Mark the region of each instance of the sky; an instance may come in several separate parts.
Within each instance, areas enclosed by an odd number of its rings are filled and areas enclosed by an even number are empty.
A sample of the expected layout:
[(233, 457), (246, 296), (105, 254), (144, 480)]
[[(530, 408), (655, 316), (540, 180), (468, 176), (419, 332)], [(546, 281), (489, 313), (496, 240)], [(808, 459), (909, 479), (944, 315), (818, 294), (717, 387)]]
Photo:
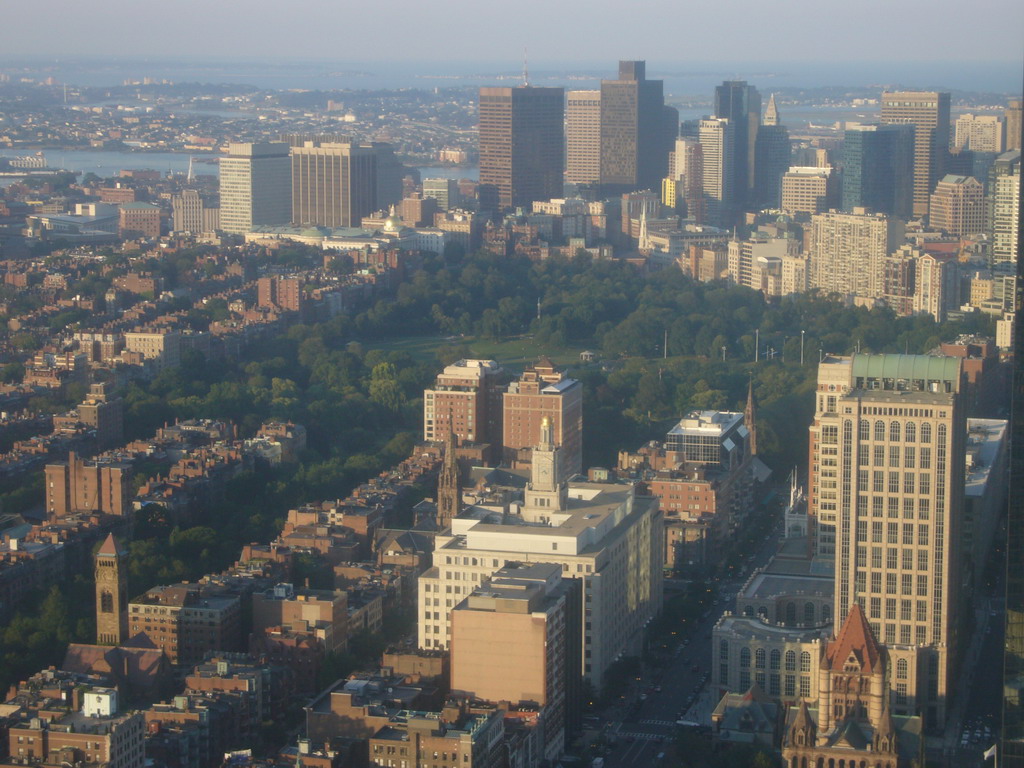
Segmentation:
[(257, 60), (318, 59), (352, 63), (456, 61), (519, 63), (525, 46), (537, 62), (585, 63), (634, 58), (663, 62), (701, 62), (707, 64), (750, 61), (849, 62), (872, 60), (1018, 63), (1024, 58), (1024, 3), (1019, 0), (975, 0), (969, 3), (932, 0), (625, 0), (595, 4), (594, 0), (516, 0), (507, 4), (486, 0), (394, 0), (382, 3), (356, 3), (351, 0), (303, 0), (294, 4), (269, 0), (171, 0), (160, 3), (131, 0), (17, 2), (0, 2), (0, 17), (6, 30), (0, 57), (218, 57)]

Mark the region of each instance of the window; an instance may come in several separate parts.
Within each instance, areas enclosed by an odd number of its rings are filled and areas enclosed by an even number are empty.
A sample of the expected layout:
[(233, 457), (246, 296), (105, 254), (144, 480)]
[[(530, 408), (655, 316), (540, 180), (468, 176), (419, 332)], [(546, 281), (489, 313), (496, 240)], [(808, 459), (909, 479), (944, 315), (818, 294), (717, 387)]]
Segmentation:
[(769, 669), (777, 672), (780, 668), (781, 656), (781, 652), (777, 649), (772, 649), (770, 656)]
[[(920, 437), (920, 442), (925, 443), (931, 443), (931, 425), (927, 423), (921, 424)], [(922, 449), (922, 454), (924, 452)]]
[(900, 450), (899, 446), (890, 446), (889, 451), (889, 467), (894, 468), (898, 468), (900, 465)]
[(909, 595), (913, 593), (913, 574), (902, 574), (901, 579), (901, 594), (905, 595)]
[(929, 475), (923, 473), (919, 475), (919, 493), (922, 495), (930, 494), (931, 479)]
[(904, 449), (904, 464), (906, 468), (915, 468), (916, 452), (914, 446), (909, 446)]
[(806, 698), (810, 696), (810, 680), (809, 676), (801, 676), (800, 679), (799, 691), (799, 695)]
[[(801, 652), (800, 659), (800, 672), (810, 672), (811, 668), (811, 660), (810, 653), (805, 651), (806, 652)], [(808, 680), (808, 678), (802, 678)]]
[(749, 648), (742, 648), (740, 652), (740, 668), (749, 668), (751, 661), (751, 653)]
[(898, 544), (899, 525), (898, 523), (887, 523), (887, 543), (892, 544)]
[(859, 424), (858, 433), (858, 439), (862, 441), (870, 439), (870, 426), (868, 420), (860, 420)]
[(928, 570), (928, 551), (925, 549), (919, 549), (918, 553), (917, 570), (926, 571)]
[(872, 497), (872, 517), (881, 517), (883, 512), (883, 501), (882, 497), (874, 496), (876, 497)]
[(889, 472), (888, 477), (888, 492), (891, 494), (895, 494), (899, 493), (900, 483), (900, 476), (898, 472)]
[(796, 652), (792, 650), (788, 650), (785, 655), (785, 669), (788, 671), (795, 671), (796, 667)]
[(810, 602), (806, 602), (804, 608), (804, 624), (813, 624), (815, 619), (815, 611), (814, 604)]
[(889, 439), (892, 442), (898, 442), (900, 439), (900, 431), (901, 433), (900, 422), (894, 421), (890, 424)]
[(727, 662), (729, 658), (729, 644), (727, 640), (721, 640), (719, 647), (719, 662)]
[(916, 425), (912, 422), (907, 422), (905, 426), (904, 434), (904, 438), (906, 442), (915, 442), (916, 438)]
[(880, 618), (881, 612), (881, 598), (877, 597), (870, 597), (869, 618)]
[(877, 467), (884, 466), (885, 456), (885, 445), (875, 445), (873, 453), (873, 465)]
[(898, 680), (906, 680), (908, 677), (908, 660), (900, 658), (902, 659), (897, 660), (896, 669), (896, 676)]
[(873, 521), (872, 524), (872, 542), (877, 543), (881, 543), (882, 539), (882, 526), (883, 524), (879, 521)]
[(872, 490), (876, 493), (884, 493), (884, 472), (880, 471), (873, 471), (873, 485)]
[(783, 694), (788, 697), (791, 697), (795, 695), (795, 675), (791, 674), (787, 674), (784, 678)]
[(901, 600), (900, 611), (900, 617), (901, 621), (908, 622), (912, 620), (912, 600)]
[(881, 442), (885, 440), (885, 426), (883, 421), (879, 420), (874, 423), (874, 440)]
[(764, 648), (758, 648), (755, 653), (755, 667), (758, 669), (764, 669), (765, 667), (766, 654)]

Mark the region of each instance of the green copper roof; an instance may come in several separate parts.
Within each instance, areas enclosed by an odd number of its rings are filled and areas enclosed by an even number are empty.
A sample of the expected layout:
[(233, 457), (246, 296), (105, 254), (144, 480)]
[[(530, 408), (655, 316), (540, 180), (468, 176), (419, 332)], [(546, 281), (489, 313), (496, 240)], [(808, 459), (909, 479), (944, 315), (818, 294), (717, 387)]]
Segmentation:
[(960, 370), (960, 358), (940, 356), (893, 354), (870, 355), (858, 354), (853, 356), (852, 371), (855, 380), (862, 377), (866, 379), (895, 379), (914, 380), (959, 382)]

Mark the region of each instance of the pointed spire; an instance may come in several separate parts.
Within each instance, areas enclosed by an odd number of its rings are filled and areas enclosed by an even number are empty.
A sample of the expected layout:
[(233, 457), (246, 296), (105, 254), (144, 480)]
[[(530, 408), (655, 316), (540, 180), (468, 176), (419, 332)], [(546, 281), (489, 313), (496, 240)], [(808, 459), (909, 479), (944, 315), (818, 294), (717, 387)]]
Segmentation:
[(744, 423), (749, 433), (749, 451), (751, 456), (757, 456), (757, 451), (756, 404), (755, 404), (753, 388), (753, 377), (751, 373), (748, 383), (748, 390), (747, 401), (744, 413)]
[(775, 126), (780, 124), (779, 119), (778, 111), (775, 99), (775, 95), (773, 92), (769, 99), (763, 118), (763, 125), (768, 126)]
[(97, 553), (98, 555), (115, 556), (126, 554), (126, 551), (123, 549), (113, 533), (109, 533), (103, 544), (101, 546)]
[(887, 753), (892, 753), (896, 751), (895, 739), (896, 735), (896, 729), (891, 714), (889, 703), (889, 698), (888, 693), (883, 697), (883, 708), (879, 722), (875, 728), (874, 739), (874, 747), (877, 752)]
[(862, 608), (859, 603), (854, 602), (835, 640), (828, 644), (826, 652), (831, 668), (841, 668), (852, 654), (860, 665), (862, 674), (872, 674), (882, 661), (881, 649), (873, 633)]
[(791, 726), (789, 736), (789, 742), (790, 746), (813, 746), (815, 743), (816, 725), (810, 715), (806, 699), (801, 699), (798, 711)]
[(461, 489), (459, 479), (459, 471), (456, 454), (456, 440), (453, 428), (450, 424), (445, 440), (443, 462), (438, 481), (437, 508), (437, 515), (436, 520), (438, 528), (442, 530), (450, 526), (451, 522), (461, 511)]

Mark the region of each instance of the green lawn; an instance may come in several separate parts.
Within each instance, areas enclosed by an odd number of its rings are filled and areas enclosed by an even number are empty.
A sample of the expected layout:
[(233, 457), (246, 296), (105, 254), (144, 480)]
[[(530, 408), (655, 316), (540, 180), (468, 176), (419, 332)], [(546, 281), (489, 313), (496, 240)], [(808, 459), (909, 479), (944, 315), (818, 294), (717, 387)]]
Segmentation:
[(404, 351), (420, 362), (435, 362), (437, 350), (449, 346), (467, 346), (474, 358), (495, 360), (508, 369), (521, 370), (545, 354), (558, 366), (563, 367), (579, 363), (579, 354), (587, 347), (571, 347), (553, 351), (529, 337), (516, 337), (500, 341), (471, 337), (460, 338), (437, 336), (423, 337), (407, 337), (386, 342), (366, 342), (365, 349), (383, 349)]

